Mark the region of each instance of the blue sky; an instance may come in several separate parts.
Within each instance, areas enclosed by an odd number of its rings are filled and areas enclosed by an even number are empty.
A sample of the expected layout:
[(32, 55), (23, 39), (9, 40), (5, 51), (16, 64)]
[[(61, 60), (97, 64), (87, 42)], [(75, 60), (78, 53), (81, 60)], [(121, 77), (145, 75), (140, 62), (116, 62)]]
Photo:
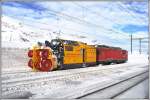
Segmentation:
[[(47, 25), (47, 28), (52, 29), (57, 32), (61, 30), (64, 33), (68, 34), (70, 33), (86, 35), (89, 39), (89, 41), (91, 37), (91, 41), (96, 40), (100, 43), (108, 44), (109, 45), (120, 46), (124, 48), (129, 49), (130, 45), (129, 44), (129, 36), (131, 33), (136, 37), (146, 37), (148, 34), (148, 6), (147, 2), (106, 2), (102, 1), (98, 2), (84, 2), (71, 2), (67, 1), (65, 2), (3, 2), (2, 5), (3, 16), (8, 16), (16, 19), (21, 20), (25, 23), (29, 23), (36, 27), (43, 27), (43, 24)], [(138, 42), (135, 44), (138, 45)], [(143, 44), (144, 46), (147, 44)], [(121, 44), (126, 44), (124, 45)], [(38, 22), (38, 26), (37, 25)]]
[(119, 29), (124, 32), (129, 33), (136, 34), (136, 32), (143, 31), (144, 32), (148, 32), (148, 25), (137, 25), (131, 24), (127, 24), (125, 25), (118, 25), (114, 26), (114, 28)]

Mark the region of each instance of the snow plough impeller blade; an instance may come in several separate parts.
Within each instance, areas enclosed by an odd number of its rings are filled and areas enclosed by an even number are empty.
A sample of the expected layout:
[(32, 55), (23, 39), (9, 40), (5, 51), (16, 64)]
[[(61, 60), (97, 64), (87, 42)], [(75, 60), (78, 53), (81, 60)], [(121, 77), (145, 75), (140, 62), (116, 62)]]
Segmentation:
[(55, 69), (57, 69), (57, 58), (52, 52), (52, 51), (50, 47), (43, 47), (45, 48), (38, 47), (40, 48), (33, 47), (30, 51), (29, 49), (28, 55), (31, 59), (29, 60), (28, 65), (34, 72), (38, 71), (47, 72), (51, 71)]

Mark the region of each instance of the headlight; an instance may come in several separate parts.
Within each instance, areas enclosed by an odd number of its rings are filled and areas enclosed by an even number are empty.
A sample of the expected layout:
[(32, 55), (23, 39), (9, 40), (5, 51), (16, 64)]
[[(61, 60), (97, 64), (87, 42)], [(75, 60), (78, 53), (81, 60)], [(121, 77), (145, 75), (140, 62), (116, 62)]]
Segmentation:
[(52, 44), (55, 45), (58, 43), (55, 41), (53, 41)]

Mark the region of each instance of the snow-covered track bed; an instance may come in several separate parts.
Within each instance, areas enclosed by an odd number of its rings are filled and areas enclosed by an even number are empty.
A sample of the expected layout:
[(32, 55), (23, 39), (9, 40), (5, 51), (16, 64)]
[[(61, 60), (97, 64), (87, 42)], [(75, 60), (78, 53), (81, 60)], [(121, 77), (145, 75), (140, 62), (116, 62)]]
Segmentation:
[[(2, 84), (8, 85), (9, 84), (16, 84), (14, 85), (21, 83), (25, 84), (23, 83), (27, 81), (29, 81), (27, 82), (34, 80), (32, 81), (38, 80), (49, 79), (54, 80), (52, 79), (62, 78), (70, 76), (74, 77), (73, 76), (77, 77), (75, 76), (80, 76), (80, 74), (90, 74), (88, 73), (92, 74), (91, 73), (97, 74), (95, 73), (103, 73), (104, 70), (105, 72), (105, 73), (110, 70), (112, 71), (113, 69), (117, 69), (113, 71), (117, 71), (115, 72), (120, 71), (118, 70), (123, 68), (121, 67), (125, 67), (127, 68), (130, 66), (121, 65), (123, 66), (111, 67), (111, 66), (103, 68), (90, 68), (86, 69), (88, 68), (77, 69), (65, 70), (61, 71), (49, 72), (24, 72), (12, 73), (2, 74)], [(132, 65), (132, 67), (136, 67), (138, 65)], [(142, 66), (144, 67), (143, 64)]]
[(146, 71), (141, 73), (140, 73), (134, 76), (132, 76), (126, 79), (122, 80), (119, 81), (121, 82), (117, 82), (116, 84), (116, 82), (112, 84), (107, 87), (102, 87), (104, 88), (98, 87), (97, 88), (97, 89), (86, 93), (77, 97), (74, 98), (80, 99), (83, 98), (81, 99), (90, 98), (107, 98), (111, 99), (115, 98), (119, 95), (124, 93), (125, 92), (129, 89), (142, 82), (147, 79), (148, 79), (148, 73), (149, 75), (148, 71)]
[[(64, 89), (62, 92), (61, 90), (54, 93), (49, 93), (43, 96), (36, 96), (32, 98), (54, 98), (52, 97), (59, 98), (80, 98), (85, 97), (85, 99), (88, 94), (93, 94), (91, 93), (96, 92), (102, 90), (102, 94), (99, 95), (99, 97), (93, 97), (96, 98), (111, 98), (116, 96), (119, 90), (122, 92), (123, 90), (127, 89), (128, 85), (130, 86), (131, 85), (133, 86), (134, 85), (140, 81), (145, 80), (147, 77), (148, 79), (148, 65), (147, 68), (137, 69), (134, 68), (127, 72), (128, 71), (119, 73), (121, 74), (116, 73), (112, 73), (105, 75), (102, 77), (98, 75), (100, 77), (94, 78), (93, 76), (93, 79), (87, 80), (81, 85), (75, 87), (71, 89)], [(111, 87), (118, 84), (118, 85), (119, 86), (112, 89), (109, 88)], [(128, 82), (133, 84), (131, 84), (126, 85)], [(118, 90), (117, 92), (112, 90)], [(124, 85), (120, 85), (120, 83), (122, 84)], [(124, 87), (125, 86), (127, 87)]]
[[(23, 69), (19, 70), (9, 71), (2, 71), (2, 75), (5, 76), (9, 76), (14, 75), (20, 73), (25, 73), (32, 72), (32, 70), (30, 69)], [(26, 67), (26, 66), (25, 65), (25, 67)]]
[[(44, 89), (47, 87), (52, 90), (55, 89), (57, 89), (58, 86), (63, 84), (63, 86), (70, 87), (70, 88), (75, 85), (71, 83), (73, 83), (78, 84), (78, 80), (81, 80), (89, 78), (87, 77), (97, 76), (101, 77), (110, 75), (113, 73), (118, 73), (118, 74), (124, 71), (126, 71), (132, 69), (137, 69), (142, 70), (140, 69), (145, 69), (145, 67), (147, 67), (142, 65), (137, 67), (137, 65), (132, 66), (122, 65), (117, 65), (117, 67), (112, 67), (111, 65), (109, 66), (105, 66), (101, 68), (99, 67), (93, 67), (77, 69), (65, 70), (61, 71), (47, 72), (39, 73), (41, 72), (24, 73), (19, 73), (18, 76), (22, 75), (20, 74), (24, 75), (20, 77), (14, 78), (16, 77), (10, 78), (8, 79), (4, 78), (5, 74), (2, 78), (2, 95), (3, 93), (4, 97), (7, 97), (9, 94), (14, 93), (18, 91), (28, 91), (32, 92), (34, 90), (40, 91), (40, 89)], [(16, 76), (15, 73), (14, 75)], [(69, 82), (69, 86), (68, 84)]]
[(9, 81), (21, 79), (21, 78), (24, 79), (29, 80), (26, 78), (37, 77), (41, 77), (41, 76), (45, 77), (47, 74), (50, 78), (50, 76), (53, 77), (60, 76), (64, 75), (73, 74), (80, 72), (96, 71), (115, 68), (122, 67), (123, 67), (137, 66), (137, 64), (125, 65), (127, 64), (121, 65), (123, 64), (117, 64), (119, 65), (115, 65), (115, 67), (112, 65), (100, 66), (96, 66), (96, 68), (94, 67), (82, 68), (78, 69), (74, 69), (62, 70), (50, 72), (43, 72), (45, 73), (41, 72), (32, 72), (31, 70), (23, 71), (25, 70), (17, 71), (12, 71), (6, 72), (2, 72), (2, 76), (1, 77), (3, 81), (9, 80)]

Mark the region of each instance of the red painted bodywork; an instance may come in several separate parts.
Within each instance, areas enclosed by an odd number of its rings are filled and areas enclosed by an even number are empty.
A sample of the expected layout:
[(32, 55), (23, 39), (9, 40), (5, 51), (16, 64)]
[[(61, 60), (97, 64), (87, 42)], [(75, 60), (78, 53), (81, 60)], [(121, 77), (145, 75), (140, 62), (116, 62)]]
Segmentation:
[(128, 59), (128, 52), (126, 50), (122, 50), (121, 48), (107, 47), (97, 47), (97, 61), (100, 62), (107, 62), (111, 61), (109, 62), (122, 61), (127, 61)]

